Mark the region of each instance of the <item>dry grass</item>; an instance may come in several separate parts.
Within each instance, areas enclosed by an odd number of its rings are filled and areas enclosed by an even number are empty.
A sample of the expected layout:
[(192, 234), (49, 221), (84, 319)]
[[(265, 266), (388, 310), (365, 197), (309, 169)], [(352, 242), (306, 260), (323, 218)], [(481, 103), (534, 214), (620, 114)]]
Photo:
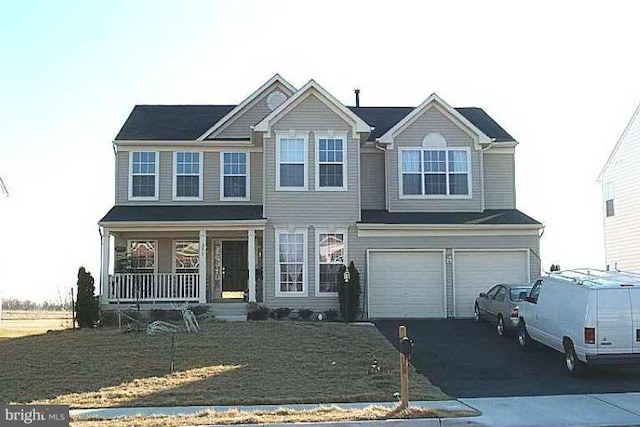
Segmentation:
[(30, 335), (42, 334), (50, 330), (57, 330), (66, 329), (72, 327), (72, 313), (63, 311), (33, 311), (11, 310), (2, 310), (2, 318), (0, 322), (0, 340), (3, 338), (13, 338)]
[(411, 408), (401, 411), (378, 406), (371, 406), (361, 409), (343, 409), (336, 407), (328, 406), (311, 410), (297, 411), (284, 408), (270, 412), (263, 411), (247, 412), (232, 410), (222, 412), (204, 411), (196, 415), (180, 416), (135, 417), (112, 420), (73, 420), (71, 425), (79, 427), (128, 427), (133, 425), (141, 427), (152, 426), (161, 426), (168, 427), (188, 425), (235, 424), (295, 423), (312, 422), (329, 422), (418, 418), (448, 417), (457, 416), (472, 416), (478, 414), (474, 411), (452, 411), (434, 410), (422, 408)]
[[(126, 334), (112, 328), (86, 331), (65, 331), (0, 341), (0, 402), (33, 402), (65, 404), (75, 407), (206, 405), (308, 403), (363, 401), (390, 401), (399, 389), (398, 353), (373, 326), (319, 323), (265, 321), (261, 322), (233, 323), (212, 322), (203, 325), (203, 331), (197, 335), (177, 334), (176, 339), (176, 373), (169, 376), (170, 352), (170, 337), (132, 333)], [(413, 373), (411, 377), (411, 399), (416, 400), (447, 399), (445, 395), (423, 376)], [(378, 360), (382, 372), (370, 374), (369, 368), (374, 358)]]

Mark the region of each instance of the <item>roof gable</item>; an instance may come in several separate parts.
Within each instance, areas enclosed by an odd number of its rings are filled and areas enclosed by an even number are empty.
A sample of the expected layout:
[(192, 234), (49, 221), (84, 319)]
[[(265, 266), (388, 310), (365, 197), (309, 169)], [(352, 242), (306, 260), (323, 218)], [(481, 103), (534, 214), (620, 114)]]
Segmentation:
[(640, 103), (634, 113), (617, 142), (600, 172), (597, 179), (600, 182), (610, 165), (615, 155), (622, 145), (625, 140), (630, 130), (638, 119), (640, 111)]
[(437, 94), (433, 93), (427, 99), (398, 122), (386, 132), (377, 139), (382, 143), (392, 144), (395, 137), (403, 131), (431, 108), (435, 108), (457, 125), (469, 135), (473, 138), (476, 144), (489, 143), (493, 140), (477, 127), (458, 111), (450, 106), (442, 99)]
[(354, 137), (360, 132), (371, 133), (371, 127), (356, 114), (341, 103), (327, 91), (318, 84), (313, 79), (303, 86), (303, 87), (254, 127), (255, 131), (270, 133), (272, 125), (289, 112), (308, 97), (314, 95), (335, 113), (353, 126), (353, 131)]
[(285, 95), (289, 97), (296, 92), (296, 88), (289, 83), (278, 74), (276, 74), (262, 85), (226, 115), (203, 133), (198, 139), (200, 141), (214, 137), (227, 126), (242, 116), (242, 114), (251, 108), (265, 96), (267, 92), (275, 86), (284, 91)]

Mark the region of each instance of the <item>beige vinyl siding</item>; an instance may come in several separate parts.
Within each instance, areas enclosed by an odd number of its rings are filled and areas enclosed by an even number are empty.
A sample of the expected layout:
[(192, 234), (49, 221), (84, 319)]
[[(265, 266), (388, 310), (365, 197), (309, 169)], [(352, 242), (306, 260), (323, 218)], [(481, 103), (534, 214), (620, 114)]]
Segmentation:
[(385, 191), (385, 180), (384, 153), (379, 151), (378, 153), (367, 152), (360, 155), (361, 180), (361, 203), (362, 209), (386, 209)]
[(514, 154), (496, 154), (490, 151), (483, 153), (485, 209), (514, 209), (516, 205), (515, 176), (515, 167)]
[[(631, 123), (607, 169), (601, 178), (602, 191), (601, 210), (604, 221), (606, 264), (612, 268), (640, 273), (640, 229), (637, 225), (637, 221), (640, 216), (640, 157), (640, 115), (636, 115), (635, 120)], [(614, 216), (607, 218), (605, 210), (604, 187), (608, 182), (612, 182), (614, 187)]]
[[(427, 111), (401, 133), (394, 138), (394, 149), (387, 151), (388, 172), (389, 211), (482, 211), (482, 205), (481, 166), (480, 153), (474, 149), (474, 142), (472, 138), (448, 118), (435, 108), (431, 108)], [(452, 198), (432, 199), (399, 199), (399, 167), (398, 158), (399, 148), (408, 147), (422, 147), (423, 137), (432, 132), (441, 134), (447, 141), (447, 147), (471, 147), (470, 155), (471, 159), (472, 199), (456, 199)]]
[[(255, 151), (248, 153), (250, 157), (250, 201), (220, 202), (220, 152), (214, 151), (202, 151), (201, 158), (203, 162), (203, 200), (195, 201), (173, 200), (173, 178), (174, 169), (173, 164), (174, 156), (173, 151), (159, 151), (159, 201), (144, 201), (128, 200), (129, 162), (129, 151), (118, 151), (116, 159), (116, 204), (157, 205), (219, 204), (250, 204), (257, 205), (262, 204), (262, 181), (263, 177), (262, 170), (262, 152)], [(246, 151), (246, 147), (223, 147), (224, 151)], [(195, 150), (193, 147), (185, 147), (183, 151)]]

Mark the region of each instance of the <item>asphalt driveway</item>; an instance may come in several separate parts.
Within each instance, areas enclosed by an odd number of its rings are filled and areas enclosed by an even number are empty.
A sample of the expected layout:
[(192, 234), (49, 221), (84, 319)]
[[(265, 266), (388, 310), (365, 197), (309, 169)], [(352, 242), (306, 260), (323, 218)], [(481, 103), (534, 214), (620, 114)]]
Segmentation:
[(640, 368), (617, 368), (607, 367), (591, 368), (583, 378), (573, 378), (566, 372), (563, 355), (550, 349), (538, 345), (528, 352), (521, 352), (513, 336), (502, 338), (498, 337), (491, 326), (485, 323), (479, 325), (470, 320), (386, 320), (375, 322), (377, 327), (395, 346), (398, 341), (398, 325), (405, 324), (409, 335), (415, 342), (411, 362), (416, 369), (452, 397), (485, 397), (630, 392), (640, 392)]

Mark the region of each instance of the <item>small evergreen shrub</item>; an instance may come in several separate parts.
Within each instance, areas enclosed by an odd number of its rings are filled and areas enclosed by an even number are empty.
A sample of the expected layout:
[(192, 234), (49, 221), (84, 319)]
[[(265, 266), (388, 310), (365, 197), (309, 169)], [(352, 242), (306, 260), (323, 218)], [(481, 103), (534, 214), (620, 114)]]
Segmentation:
[(329, 321), (337, 321), (339, 316), (339, 311), (334, 309), (330, 309), (323, 312), (324, 320)]
[(182, 314), (180, 310), (164, 309), (152, 309), (149, 314), (149, 318), (151, 322), (158, 321), (158, 320), (163, 321), (179, 321), (183, 318)]
[(247, 320), (268, 320), (270, 313), (270, 309), (262, 305), (255, 303), (249, 303), (249, 306), (247, 314)]
[(78, 271), (77, 282), (76, 315), (76, 319), (80, 328), (93, 328), (97, 323), (99, 319), (99, 306), (98, 297), (94, 295), (95, 291), (94, 279), (90, 273), (84, 267), (80, 267)]
[(194, 316), (199, 316), (209, 312), (210, 307), (208, 305), (204, 304), (199, 304), (201, 305), (195, 305), (188, 308), (193, 312)]
[(275, 314), (275, 319), (280, 320), (284, 319), (288, 317), (292, 311), (292, 310), (293, 309), (284, 307), (285, 308), (279, 308), (271, 312)]
[[(349, 281), (340, 280), (338, 284), (338, 291), (340, 312), (345, 322), (352, 322), (356, 321), (359, 315), (360, 307), (360, 303), (359, 301), (361, 292), (359, 272), (352, 261), (348, 266), (349, 277)], [(343, 266), (340, 270), (340, 279), (344, 277), (347, 268)]]
[(312, 309), (304, 308), (300, 308), (302, 309), (298, 309), (298, 315), (299, 319), (304, 320), (306, 321), (311, 319), (312, 314), (313, 316), (313, 311)]

